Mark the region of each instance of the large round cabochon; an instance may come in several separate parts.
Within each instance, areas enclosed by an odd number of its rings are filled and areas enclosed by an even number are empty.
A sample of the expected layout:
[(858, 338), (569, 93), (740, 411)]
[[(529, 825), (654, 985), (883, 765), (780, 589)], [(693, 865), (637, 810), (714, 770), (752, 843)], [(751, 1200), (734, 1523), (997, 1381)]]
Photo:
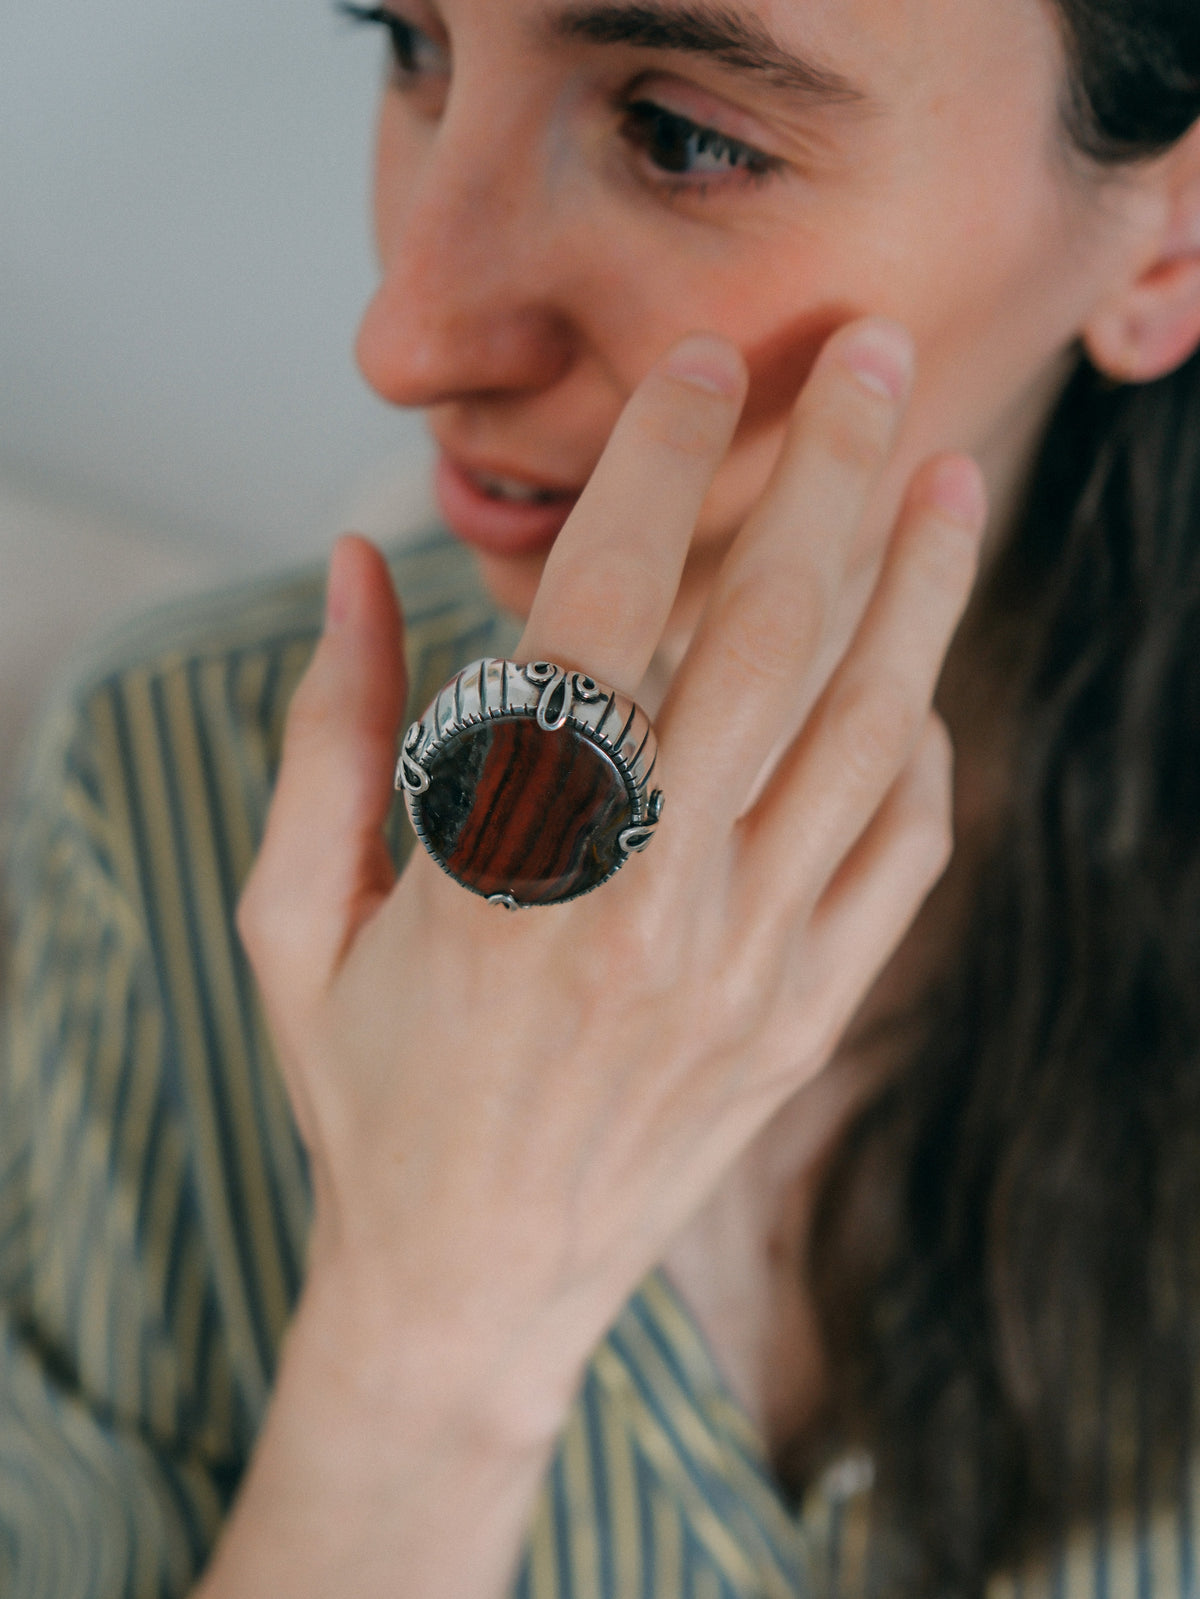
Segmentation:
[(428, 762), (429, 788), (415, 800), (426, 846), (454, 876), (484, 897), (507, 895), (521, 905), (550, 904), (582, 894), (608, 878), (626, 858), (618, 840), (634, 819), (632, 796), (617, 766), (602, 749), (568, 723), (554, 731), (543, 731), (532, 714), (521, 714), (487, 719), (454, 733)]

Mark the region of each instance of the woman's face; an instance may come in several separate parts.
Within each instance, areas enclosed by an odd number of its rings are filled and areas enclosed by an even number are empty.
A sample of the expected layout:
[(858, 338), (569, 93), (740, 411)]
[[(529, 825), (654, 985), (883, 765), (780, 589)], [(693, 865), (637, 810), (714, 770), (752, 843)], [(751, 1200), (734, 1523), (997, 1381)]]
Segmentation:
[(381, 112), (374, 210), (383, 281), (363, 320), (357, 353), (366, 378), (390, 402), (424, 408), (441, 453), (438, 491), (449, 526), (479, 551), (486, 579), (502, 605), (527, 610), (550, 544), (595, 465), (624, 403), (649, 366), (687, 332), (715, 331), (741, 348), (752, 378), (745, 414), (697, 530), (675, 619), (686, 631), (719, 557), (767, 480), (789, 411), (820, 346), (836, 326), (863, 313), (900, 320), (916, 337), (921, 372), (899, 455), (871, 515), (890, 518), (916, 462), (939, 448), (967, 449), (980, 457), (1000, 505), (1014, 489), (1062, 376), (1066, 352), (1131, 251), (1128, 209), (1070, 163), (1058, 123), (1064, 64), (1052, 6), (1039, 0), (384, 0), (399, 60)]

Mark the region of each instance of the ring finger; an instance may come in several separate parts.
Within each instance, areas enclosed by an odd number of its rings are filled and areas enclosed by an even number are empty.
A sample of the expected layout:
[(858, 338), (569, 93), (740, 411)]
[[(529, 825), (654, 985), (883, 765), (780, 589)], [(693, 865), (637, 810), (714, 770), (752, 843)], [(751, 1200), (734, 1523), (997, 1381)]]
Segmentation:
[(742, 824), (742, 871), (746, 892), (761, 906), (770, 898), (785, 921), (806, 914), (879, 811), (922, 734), (946, 650), (973, 586), (987, 499), (978, 466), (967, 458), (950, 456), (931, 461), (915, 479), (874, 596), (851, 647), (831, 679), (800, 737), (789, 747), (764, 792)]

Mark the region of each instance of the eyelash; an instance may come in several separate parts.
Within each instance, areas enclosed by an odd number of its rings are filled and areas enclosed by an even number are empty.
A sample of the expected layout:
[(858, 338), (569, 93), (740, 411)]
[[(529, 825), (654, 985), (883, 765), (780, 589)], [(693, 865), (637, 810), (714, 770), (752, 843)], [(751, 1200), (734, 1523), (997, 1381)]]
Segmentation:
[(672, 175), (676, 181), (667, 185), (671, 189), (704, 191), (706, 183), (681, 183), (678, 178), (686, 173), (684, 162), (706, 156), (721, 164), (722, 170), (705, 174), (705, 179), (724, 177), (726, 173), (761, 182), (782, 168), (783, 163), (750, 145), (668, 109), (651, 100), (637, 99), (625, 106), (623, 134), (634, 147), (640, 149), (661, 173)]
[[(785, 163), (757, 148), (646, 99), (637, 99), (623, 103), (622, 133), (631, 146), (639, 150), (663, 177), (658, 180), (668, 193), (705, 197), (713, 179), (725, 183), (729, 178), (760, 184), (782, 169)], [(415, 86), (422, 74), (420, 42), (425, 38), (421, 31), (384, 6), (365, 6), (338, 0), (335, 9), (352, 22), (381, 27), (389, 34), (395, 84), (403, 90)], [(720, 169), (707, 171), (700, 177), (688, 173), (684, 162), (706, 156), (720, 164)]]
[(383, 6), (369, 7), (351, 3), (347, 0), (339, 0), (334, 9), (342, 16), (355, 23), (381, 27), (388, 33), (393, 61), (393, 69), (402, 87), (420, 76), (418, 40), (423, 36), (417, 28)]

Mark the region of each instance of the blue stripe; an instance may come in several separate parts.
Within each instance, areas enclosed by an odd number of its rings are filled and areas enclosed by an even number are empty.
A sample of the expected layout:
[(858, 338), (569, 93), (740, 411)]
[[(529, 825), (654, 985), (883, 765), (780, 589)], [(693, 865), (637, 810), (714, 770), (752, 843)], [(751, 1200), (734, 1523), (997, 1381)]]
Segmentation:
[(574, 1588), (571, 1557), (571, 1509), (566, 1492), (565, 1481), (565, 1471), (561, 1457), (555, 1460), (550, 1470), (549, 1483), (553, 1516), (554, 1542), (559, 1599), (574, 1599)]
[(652, 1528), (652, 1519), (650, 1509), (651, 1497), (655, 1491), (655, 1480), (640, 1448), (635, 1452), (634, 1462), (639, 1520), (639, 1543), (642, 1553), (642, 1599), (657, 1599), (657, 1553)]
[(660, 1397), (650, 1385), (620, 1332), (619, 1325), (609, 1333), (608, 1342), (620, 1358), (647, 1409), (654, 1417), (672, 1444), (673, 1452), (687, 1477), (701, 1498), (712, 1504), (715, 1494), (717, 1501), (729, 1501), (730, 1495), (727, 1486), (712, 1478), (711, 1473), (701, 1468), (684, 1444), (669, 1411), (665, 1409)]
[[(737, 1496), (728, 1480), (701, 1466), (682, 1440), (671, 1416), (641, 1370), (620, 1333), (619, 1323), (609, 1334), (609, 1344), (619, 1355), (642, 1400), (671, 1442), (673, 1455), (683, 1474), (693, 1485), (698, 1495), (735, 1537), (745, 1532), (745, 1522), (750, 1521), (773, 1554), (774, 1548), (752, 1507)], [(743, 1535), (742, 1552), (750, 1566), (758, 1566), (759, 1552), (747, 1546)], [(780, 1571), (787, 1574), (794, 1573), (794, 1561), (779, 1565)]]
[(530, 1599), (530, 1557), (527, 1551), (523, 1558), (515, 1580), (510, 1591), (511, 1599)]
[[(725, 1525), (739, 1536), (746, 1558), (756, 1566), (760, 1555), (748, 1547), (745, 1540), (746, 1522), (752, 1524), (770, 1558), (781, 1574), (795, 1575), (796, 1563), (794, 1551), (781, 1549), (752, 1503), (738, 1495), (728, 1478), (695, 1460), (679, 1433), (671, 1414), (640, 1369), (634, 1353), (625, 1342), (618, 1322), (608, 1341), (619, 1352), (647, 1407), (670, 1437), (674, 1454), (701, 1496)], [(661, 1332), (636, 1295), (627, 1308), (660, 1351), (664, 1347)], [(782, 1505), (775, 1490), (758, 1467), (754, 1476), (772, 1500)], [(693, 1401), (693, 1391), (685, 1376), (677, 1378), (689, 1403)], [(711, 1434), (711, 1430), (702, 1412), (693, 1405), (692, 1413)], [(670, 1367), (675, 1373), (682, 1370), (672, 1352)]]
[[(674, 1345), (642, 1296), (637, 1295), (630, 1302), (626, 1312), (631, 1311), (684, 1392), (691, 1396), (695, 1395), (693, 1378), (678, 1348)], [(725, 1428), (720, 1428), (720, 1437), (723, 1444), (733, 1449), (763, 1488), (765, 1493), (789, 1522), (794, 1522), (795, 1518), (787, 1507), (761, 1453), (744, 1447), (741, 1438)], [(706, 1348), (711, 1367), (711, 1379), (726, 1404), (741, 1409), (737, 1401), (722, 1379), (714, 1357)], [(705, 1340), (672, 1288), (668, 1284), (668, 1292), (678, 1313), (704, 1348)], [(708, 1413), (704, 1410), (703, 1414), (708, 1425)]]
[(594, 1489), (601, 1599), (623, 1599), (615, 1590), (611, 1528), (612, 1508), (609, 1495), (608, 1473), (602, 1446), (599, 1389), (595, 1377), (589, 1374), (584, 1384), (581, 1400), (591, 1479)]
[(175, 1462), (168, 1452), (161, 1454), (162, 1481), (186, 1540), (188, 1557), (193, 1575), (197, 1574), (211, 1552), (212, 1533), (202, 1520), (195, 1504), (183, 1481)]

